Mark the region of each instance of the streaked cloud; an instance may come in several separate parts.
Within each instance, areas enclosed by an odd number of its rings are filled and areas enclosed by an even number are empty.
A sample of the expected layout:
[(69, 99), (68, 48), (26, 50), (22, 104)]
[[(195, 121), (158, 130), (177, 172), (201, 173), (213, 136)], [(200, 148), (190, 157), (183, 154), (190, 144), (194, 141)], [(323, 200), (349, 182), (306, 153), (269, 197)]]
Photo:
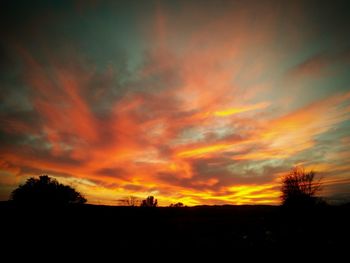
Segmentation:
[[(73, 185), (86, 194), (91, 203), (116, 204), (121, 197), (133, 195), (142, 198), (148, 195), (156, 195), (162, 205), (179, 202), (189, 205), (204, 204), (275, 204), (279, 202), (279, 177), (288, 171), (293, 165), (302, 164), (326, 177), (325, 194), (330, 198), (350, 197), (348, 174), (349, 168), (350, 80), (348, 72), (350, 39), (344, 36), (342, 28), (322, 27), (308, 19), (314, 10), (310, 3), (242, 2), (203, 2), (199, 7), (196, 1), (174, 3), (161, 1), (156, 3), (129, 4), (101, 3), (72, 5), (64, 1), (60, 8), (54, 5), (26, 12), (22, 21), (15, 21), (7, 15), (2, 16), (3, 25), (13, 24), (13, 30), (1, 27), (0, 56), (4, 57), (0, 79), (0, 187), (0, 198), (5, 199), (14, 187), (29, 177), (47, 173), (61, 181)], [(0, 13), (19, 14), (22, 10), (11, 4)], [(326, 8), (315, 14), (315, 21), (325, 16)], [(342, 39), (341, 45), (334, 41), (335, 37)], [(291, 25), (298, 25), (298, 30)]]

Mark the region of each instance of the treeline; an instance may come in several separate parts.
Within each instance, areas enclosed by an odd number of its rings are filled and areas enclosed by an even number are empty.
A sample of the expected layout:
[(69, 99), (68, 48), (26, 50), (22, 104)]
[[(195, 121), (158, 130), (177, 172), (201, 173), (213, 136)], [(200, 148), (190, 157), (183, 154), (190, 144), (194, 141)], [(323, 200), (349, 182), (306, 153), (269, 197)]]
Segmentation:
[[(21, 185), (12, 192), (10, 199), (13, 203), (24, 205), (49, 205), (82, 204), (86, 203), (87, 200), (84, 195), (75, 190), (73, 187), (61, 184), (57, 180), (46, 175), (42, 175), (37, 178), (32, 177), (27, 180), (25, 184)], [(287, 174), (281, 177), (281, 202), (284, 207), (305, 207), (326, 205), (325, 200), (318, 195), (322, 185), (321, 178), (316, 180), (316, 173), (313, 171), (307, 171), (302, 167), (295, 167)], [(153, 196), (148, 196), (147, 198), (143, 199), (133, 196), (129, 196), (118, 201), (119, 206), (142, 207), (158, 207), (158, 200)], [(186, 206), (181, 202), (170, 204), (170, 207), (175, 207), (180, 208)]]

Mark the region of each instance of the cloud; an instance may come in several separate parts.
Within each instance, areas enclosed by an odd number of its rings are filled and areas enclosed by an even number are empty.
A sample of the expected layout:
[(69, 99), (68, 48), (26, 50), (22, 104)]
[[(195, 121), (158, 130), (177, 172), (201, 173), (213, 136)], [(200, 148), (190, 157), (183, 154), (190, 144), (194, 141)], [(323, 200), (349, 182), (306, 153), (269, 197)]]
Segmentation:
[(317, 77), (315, 78), (323, 77), (326, 75), (332, 75), (336, 74), (337, 70), (349, 65), (350, 63), (350, 52), (349, 48), (344, 49), (344, 50), (336, 52), (337, 53), (325, 52), (325, 51), (317, 53), (314, 55), (309, 57), (303, 61), (292, 68), (290, 70), (288, 74), (293, 78), (310, 77)]
[[(348, 51), (338, 50), (324, 52), (314, 51), (315, 56), (295, 60), (293, 53), (311, 54), (302, 49), (304, 42), (311, 37), (303, 32), (293, 33), (291, 27), (282, 23), (282, 10), (286, 11), (285, 19), (303, 24), (306, 20), (298, 4), (285, 5), (232, 3), (226, 2), (224, 8), (205, 2), (200, 10), (192, 2), (184, 9), (175, 9), (169, 4), (159, 4), (154, 10), (148, 6), (140, 12), (129, 6), (136, 18), (132, 22), (128, 16), (121, 15), (111, 7), (103, 18), (95, 11), (103, 6), (79, 7), (80, 21), (75, 19), (76, 8), (66, 7), (53, 15), (40, 18), (43, 10), (26, 15), (27, 26), (20, 21), (15, 23), (13, 32), (1, 31), (6, 36), (0, 56), (5, 58), (1, 68), (8, 69), (1, 72), (0, 141), (1, 172), (7, 175), (3, 181), (7, 191), (29, 176), (46, 172), (68, 182), (74, 182), (87, 196), (91, 203), (114, 204), (121, 197), (129, 195), (140, 196), (157, 195), (162, 205), (180, 201), (186, 204), (213, 204), (278, 203), (278, 177), (300, 161), (309, 166), (311, 156), (315, 159), (314, 164), (324, 168), (323, 172), (337, 171), (334, 180), (342, 179), (347, 168), (348, 150), (339, 148), (338, 133), (349, 121), (349, 92), (330, 86), (325, 87), (327, 98), (314, 86), (309, 86), (318, 96), (313, 96), (296, 87), (283, 94), (286, 88), (279, 85), (286, 75), (301, 81), (306, 77), (323, 75), (327, 79), (334, 70), (342, 70), (348, 62)], [(280, 26), (288, 30), (288, 44), (280, 40)], [(337, 156), (315, 153), (328, 146)], [(329, 144), (322, 136), (329, 136), (335, 143)], [(339, 159), (336, 165), (328, 164)], [(28, 26), (29, 33), (22, 34)], [(142, 27), (137, 21), (143, 21)]]
[(265, 107), (269, 106), (269, 103), (263, 102), (264, 103), (260, 103), (253, 105), (248, 106), (241, 108), (235, 108), (227, 109), (222, 111), (218, 111), (214, 112), (214, 115), (217, 116), (227, 116), (235, 114), (242, 113), (248, 111), (260, 109), (267, 108)]

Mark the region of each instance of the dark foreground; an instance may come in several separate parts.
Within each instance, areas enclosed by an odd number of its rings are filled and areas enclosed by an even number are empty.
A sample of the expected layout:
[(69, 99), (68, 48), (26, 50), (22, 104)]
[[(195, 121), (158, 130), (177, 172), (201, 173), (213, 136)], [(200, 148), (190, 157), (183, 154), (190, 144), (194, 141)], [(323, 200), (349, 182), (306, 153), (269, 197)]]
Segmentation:
[(181, 208), (154, 208), (94, 206), (90, 205), (74, 206), (46, 209), (17, 207), (5, 202), (0, 204), (2, 240), (18, 248), (27, 248), (32, 246), (45, 249), (49, 247), (58, 251), (67, 251), (83, 248), (85, 252), (94, 251), (101, 249), (115, 253), (126, 251), (132, 251), (136, 253), (141, 250), (178, 252), (187, 250), (196, 251), (236, 251), (258, 249), (268, 250), (273, 249), (311, 250), (316, 247), (318, 251), (333, 249), (340, 250), (344, 248), (348, 249), (350, 236), (350, 206), (325, 207), (316, 209), (306, 209), (298, 211), (293, 211), (274, 206), (220, 206)]

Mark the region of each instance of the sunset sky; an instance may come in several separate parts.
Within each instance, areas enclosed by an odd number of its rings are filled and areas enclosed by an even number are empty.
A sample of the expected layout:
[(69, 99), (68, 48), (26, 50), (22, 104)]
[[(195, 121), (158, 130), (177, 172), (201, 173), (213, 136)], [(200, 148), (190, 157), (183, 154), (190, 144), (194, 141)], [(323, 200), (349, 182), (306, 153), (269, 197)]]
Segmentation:
[(11, 191), (29, 177), (46, 174), (74, 187), (85, 195), (90, 203), (116, 205), (118, 200), (130, 195), (143, 198), (153, 194), (161, 206), (180, 201), (187, 205), (210, 204), (279, 204), (280, 188), (280, 177), (297, 164), (316, 171), (324, 178), (322, 195), (335, 202), (350, 201), (350, 6), (344, 1), (102, 1), (15, 1), (0, 1), (0, 200), (8, 200)]

